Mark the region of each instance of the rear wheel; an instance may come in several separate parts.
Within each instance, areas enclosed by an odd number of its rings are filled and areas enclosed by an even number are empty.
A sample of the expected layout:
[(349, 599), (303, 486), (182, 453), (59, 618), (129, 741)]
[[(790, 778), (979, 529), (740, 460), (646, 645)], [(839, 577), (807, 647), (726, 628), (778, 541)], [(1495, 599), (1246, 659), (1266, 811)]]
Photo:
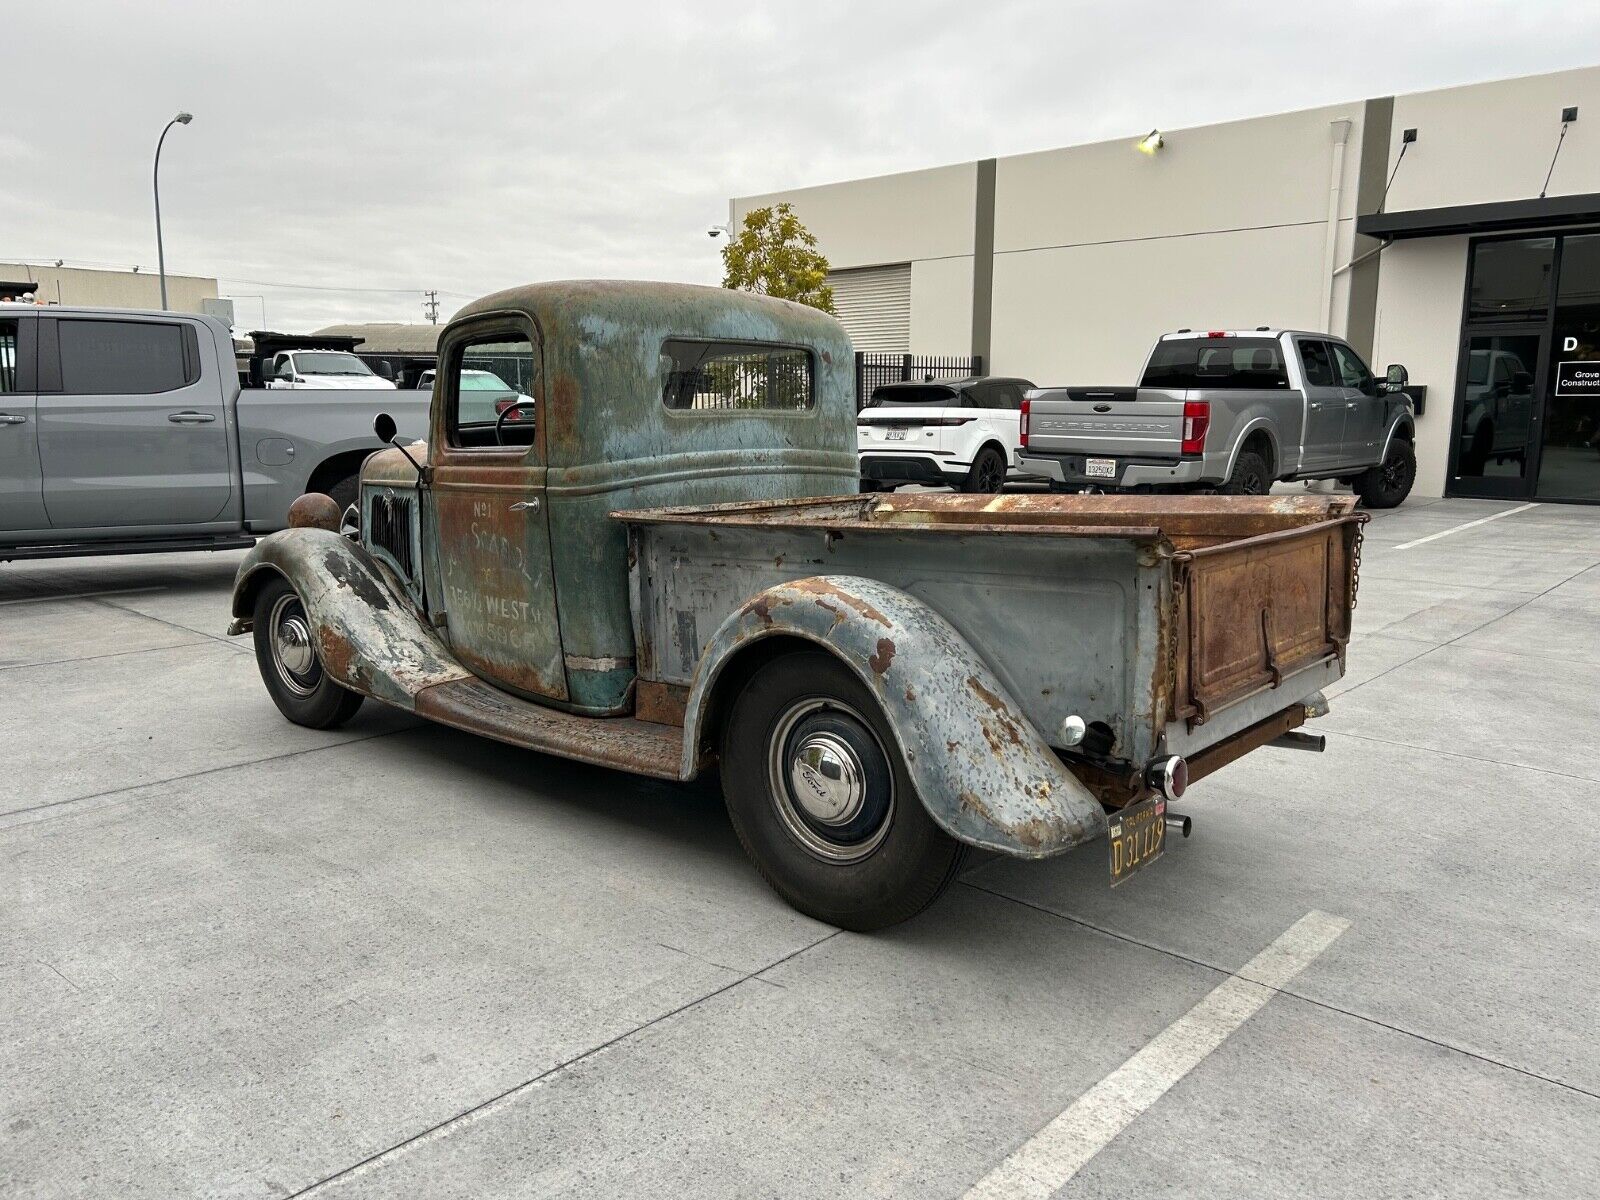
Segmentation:
[(1408, 495), (1414, 483), (1416, 468), (1414, 450), (1410, 442), (1397, 438), (1390, 443), (1382, 463), (1366, 471), (1356, 480), (1354, 487), (1363, 504), (1368, 508), (1383, 509), (1397, 507)]
[(1003, 489), (1006, 472), (1006, 463), (1004, 454), (994, 446), (986, 446), (980, 450), (960, 488), (963, 493), (997, 494)]
[(1272, 482), (1265, 459), (1259, 452), (1252, 450), (1242, 450), (1237, 457), (1232, 471), (1226, 482), (1217, 489), (1219, 494), (1236, 495), (1266, 495)]
[(254, 608), (253, 633), (258, 667), (269, 694), (285, 717), (294, 723), (316, 729), (333, 729), (347, 722), (359, 708), (364, 697), (339, 685), (324, 671), (317, 653), (311, 623), (295, 590), (281, 577), (269, 581), (258, 594)]
[(876, 699), (846, 667), (828, 654), (802, 651), (780, 656), (756, 672), (735, 699), (722, 741), (721, 774), (725, 800), (735, 832), (760, 873), (787, 902), (803, 913), (849, 930), (868, 931), (906, 920), (934, 901), (957, 875), (966, 848), (939, 829), (923, 808)]

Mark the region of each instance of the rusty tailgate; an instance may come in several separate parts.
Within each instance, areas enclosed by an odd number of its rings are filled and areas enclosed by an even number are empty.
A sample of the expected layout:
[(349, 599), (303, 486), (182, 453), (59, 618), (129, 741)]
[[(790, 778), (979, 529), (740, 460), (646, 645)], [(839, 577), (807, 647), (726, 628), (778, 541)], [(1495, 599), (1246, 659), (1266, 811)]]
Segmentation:
[(1280, 684), (1290, 675), (1333, 657), (1342, 660), (1349, 637), (1356, 592), (1364, 513), (1346, 513), (1329, 521), (1181, 552), (1175, 556), (1176, 620), (1173, 627), (1173, 717), (1198, 727), (1225, 707)]

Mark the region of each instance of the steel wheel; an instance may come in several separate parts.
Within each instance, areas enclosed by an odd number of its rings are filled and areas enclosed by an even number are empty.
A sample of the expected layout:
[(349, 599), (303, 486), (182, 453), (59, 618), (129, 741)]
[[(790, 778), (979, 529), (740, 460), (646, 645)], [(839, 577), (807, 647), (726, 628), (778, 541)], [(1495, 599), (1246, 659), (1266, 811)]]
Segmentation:
[(881, 928), (916, 915), (945, 889), (960, 868), (965, 850), (935, 824), (920, 800), (891, 728), (874, 693), (841, 662), (821, 650), (796, 650), (776, 656), (754, 671), (733, 696), (719, 741), (721, 782), (729, 816), (742, 845), (764, 878), (795, 908), (818, 919), (857, 931)]
[(277, 598), (272, 607), (268, 626), (272, 661), (280, 680), (288, 691), (297, 697), (308, 698), (314, 693), (323, 673), (313, 645), (310, 624), (299, 598), (291, 591)]
[(258, 668), (269, 695), (285, 717), (296, 724), (319, 729), (332, 729), (348, 721), (361, 706), (363, 696), (340, 684), (324, 670), (318, 656), (316, 628), (291, 584), (280, 577), (267, 580), (256, 594), (252, 608), (254, 645)]

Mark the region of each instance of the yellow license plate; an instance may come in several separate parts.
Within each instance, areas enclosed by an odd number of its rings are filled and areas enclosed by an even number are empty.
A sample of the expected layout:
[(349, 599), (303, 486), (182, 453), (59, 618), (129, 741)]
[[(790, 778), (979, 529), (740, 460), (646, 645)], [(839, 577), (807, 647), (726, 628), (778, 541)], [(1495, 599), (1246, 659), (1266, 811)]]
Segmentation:
[(1116, 886), (1163, 854), (1166, 822), (1166, 799), (1158, 795), (1117, 811), (1108, 818), (1111, 886)]

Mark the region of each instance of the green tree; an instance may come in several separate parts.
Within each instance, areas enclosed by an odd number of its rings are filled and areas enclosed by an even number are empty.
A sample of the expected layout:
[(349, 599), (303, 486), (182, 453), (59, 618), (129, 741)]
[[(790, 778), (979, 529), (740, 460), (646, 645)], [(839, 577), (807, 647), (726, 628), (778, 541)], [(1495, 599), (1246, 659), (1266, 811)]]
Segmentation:
[(796, 216), (790, 203), (774, 205), (747, 212), (740, 230), (721, 251), (725, 269), (723, 286), (796, 301), (833, 314), (833, 290), (824, 282), (830, 267), (825, 257), (816, 250), (817, 241)]

